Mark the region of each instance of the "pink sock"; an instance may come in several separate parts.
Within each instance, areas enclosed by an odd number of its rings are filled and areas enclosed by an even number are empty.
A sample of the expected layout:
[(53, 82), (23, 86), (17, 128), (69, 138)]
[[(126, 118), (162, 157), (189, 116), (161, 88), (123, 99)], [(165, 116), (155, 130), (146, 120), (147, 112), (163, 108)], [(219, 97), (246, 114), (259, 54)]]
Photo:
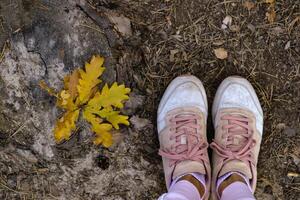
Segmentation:
[[(201, 197), (196, 187), (191, 183), (189, 181), (183, 180), (178, 181), (183, 175), (178, 177), (174, 180), (173, 181), (167, 194), (165, 194), (158, 199), (161, 200), (201, 200)], [(191, 173), (191, 174), (205, 186), (205, 177), (203, 174), (195, 173)]]
[(252, 192), (252, 190), (249, 183), (249, 179), (242, 174), (237, 172), (228, 172), (219, 178), (217, 182), (217, 192), (221, 183), (232, 174), (236, 173), (243, 177), (247, 184), (240, 182), (236, 182), (231, 184), (224, 189), (221, 197), (217, 193), (218, 198), (222, 200), (255, 200), (255, 198)]

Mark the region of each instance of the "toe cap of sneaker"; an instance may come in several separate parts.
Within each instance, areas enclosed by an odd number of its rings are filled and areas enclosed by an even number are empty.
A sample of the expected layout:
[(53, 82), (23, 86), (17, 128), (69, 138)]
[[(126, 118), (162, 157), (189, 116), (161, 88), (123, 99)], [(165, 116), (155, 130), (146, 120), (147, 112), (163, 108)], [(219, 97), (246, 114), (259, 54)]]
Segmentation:
[(251, 85), (246, 79), (239, 77), (229, 77), (222, 82), (217, 92), (213, 106), (213, 118), (215, 117), (219, 109), (226, 108), (237, 108), (246, 109), (254, 113), (256, 120), (257, 128), (260, 133), (262, 133), (263, 127), (263, 112), (257, 96), (254, 89)]
[(193, 76), (181, 76), (176, 78), (170, 83), (163, 96), (160, 103), (158, 110), (158, 129), (161, 129), (163, 124), (161, 123), (165, 117), (168, 112), (174, 109), (182, 107), (196, 107), (200, 109), (204, 114), (207, 118), (207, 105), (206, 94), (203, 86), (200, 80)]

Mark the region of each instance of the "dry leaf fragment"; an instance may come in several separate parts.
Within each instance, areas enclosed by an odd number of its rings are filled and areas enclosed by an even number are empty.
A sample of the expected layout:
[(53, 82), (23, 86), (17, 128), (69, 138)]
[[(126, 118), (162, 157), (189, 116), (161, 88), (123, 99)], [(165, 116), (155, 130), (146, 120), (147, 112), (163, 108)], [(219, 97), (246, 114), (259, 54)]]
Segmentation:
[(78, 93), (78, 91), (77, 86), (79, 81), (80, 75), (79, 70), (74, 70), (70, 76), (69, 77), (68, 85), (67, 86), (70, 96), (73, 100), (77, 97)]
[(108, 12), (107, 15), (109, 19), (115, 26), (114, 26), (116, 30), (124, 36), (132, 36), (131, 22), (129, 18), (128, 18), (123, 15), (118, 15), (117, 13), (113, 12)]
[(275, 0), (265, 0), (266, 3), (273, 4), (275, 3)]
[(170, 50), (170, 62), (174, 62), (175, 60), (175, 56), (179, 51), (179, 49), (172, 49), (174, 50)]
[(223, 48), (216, 48), (218, 49), (214, 49), (214, 53), (217, 58), (220, 59), (226, 59), (228, 56), (228, 52)]
[(290, 177), (296, 178), (300, 177), (300, 174), (295, 172), (288, 172), (287, 176)]
[(276, 16), (276, 12), (274, 7), (269, 8), (271, 9), (266, 13), (266, 16), (269, 22), (272, 23), (275, 21)]
[(266, 0), (266, 3), (270, 4), (268, 8), (268, 12), (266, 12), (266, 16), (268, 21), (271, 23), (273, 23), (274, 22), (276, 17), (275, 4), (275, 0)]
[(255, 3), (251, 1), (246, 1), (243, 3), (243, 7), (248, 9), (248, 11), (249, 11), (255, 7)]

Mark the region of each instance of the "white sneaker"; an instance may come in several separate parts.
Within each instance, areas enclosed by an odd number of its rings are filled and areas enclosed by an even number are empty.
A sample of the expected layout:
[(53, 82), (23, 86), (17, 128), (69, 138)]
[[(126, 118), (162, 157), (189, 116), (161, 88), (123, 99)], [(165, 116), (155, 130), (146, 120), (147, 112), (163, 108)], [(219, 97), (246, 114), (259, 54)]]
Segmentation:
[(176, 178), (183, 175), (193, 173), (199, 173), (205, 175), (206, 179), (206, 190), (203, 199), (208, 199), (209, 194), (211, 170), (207, 150), (208, 146), (206, 134), (207, 104), (206, 94), (203, 86), (200, 80), (193, 76), (181, 76), (176, 78), (170, 83), (161, 100), (158, 110), (157, 123), (160, 145), (160, 149), (159, 153), (162, 157), (166, 183), (168, 189), (169, 189), (171, 182)]
[(212, 115), (215, 129), (215, 138), (210, 147), (214, 150), (212, 163), (213, 167), (212, 180), (212, 199), (219, 199), (216, 186), (219, 177), (229, 172), (238, 172), (249, 178), (251, 188), (254, 193), (257, 180), (257, 162), (263, 130), (263, 112), (257, 96), (254, 89), (246, 79), (235, 76), (227, 78), (222, 82), (217, 91), (213, 105)]

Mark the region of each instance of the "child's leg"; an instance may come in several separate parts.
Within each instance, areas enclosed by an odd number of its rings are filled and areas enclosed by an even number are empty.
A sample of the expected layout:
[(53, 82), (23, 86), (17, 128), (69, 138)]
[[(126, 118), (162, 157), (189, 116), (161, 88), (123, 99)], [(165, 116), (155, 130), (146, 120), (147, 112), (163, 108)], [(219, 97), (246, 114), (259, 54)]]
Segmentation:
[(202, 197), (205, 192), (206, 188), (205, 187), (205, 176), (201, 174), (192, 173), (192, 174), (186, 176), (193, 176), (195, 180), (195, 181), (192, 180), (188, 177), (187, 179), (177, 178), (171, 186), (168, 193), (163, 194), (159, 199), (160, 200), (201, 200), (201, 196), (202, 194)]
[(252, 190), (249, 184), (249, 179), (248, 179), (244, 176), (242, 174), (236, 173), (227, 173), (219, 178), (218, 181), (217, 186), (217, 190), (219, 194), (219, 195), (216, 196), (221, 196), (220, 200), (255, 200), (255, 198), (252, 192)]

